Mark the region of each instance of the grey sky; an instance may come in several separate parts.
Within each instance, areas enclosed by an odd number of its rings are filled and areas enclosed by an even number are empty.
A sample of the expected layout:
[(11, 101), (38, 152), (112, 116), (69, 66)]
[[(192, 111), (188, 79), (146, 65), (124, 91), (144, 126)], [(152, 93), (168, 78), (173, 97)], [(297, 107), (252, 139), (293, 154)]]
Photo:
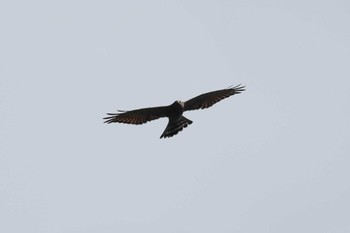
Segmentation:
[[(52, 233), (133, 232), (193, 232), (292, 233), (296, 232), (341, 233), (350, 232), (350, 170), (350, 120), (350, 6), (349, 1), (336, 0), (271, 1), (151, 1), (1, 1), (0, 9), (0, 232)], [(168, 120), (163, 119), (140, 126), (116, 124), (106, 125), (101, 122), (106, 112), (152, 106), (167, 105), (178, 99), (186, 100), (199, 94), (241, 83), (247, 86), (247, 91), (223, 101), (207, 110), (184, 113), (194, 123), (173, 138), (160, 140), (160, 136)]]

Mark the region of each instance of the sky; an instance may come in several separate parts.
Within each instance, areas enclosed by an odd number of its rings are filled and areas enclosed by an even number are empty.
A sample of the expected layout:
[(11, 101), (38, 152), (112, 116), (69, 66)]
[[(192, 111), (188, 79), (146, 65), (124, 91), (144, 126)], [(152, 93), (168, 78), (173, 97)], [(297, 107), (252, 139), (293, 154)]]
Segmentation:
[[(27, 1), (19, 0), (0, 2), (0, 232), (13, 233), (77, 233), (146, 232), (155, 233), (174, 232), (307, 233), (350, 233), (350, 147), (349, 143), (350, 133), (350, 2), (343, 0), (247, 1), (209, 0), (91, 1)], [(177, 100), (184, 101), (200, 94), (241, 83), (247, 87), (245, 92), (222, 101), (209, 109), (184, 113), (194, 123), (172, 138), (158, 139), (168, 123), (165, 118), (139, 126), (103, 123), (104, 114), (121, 109), (128, 110), (145, 107), (168, 105)]]

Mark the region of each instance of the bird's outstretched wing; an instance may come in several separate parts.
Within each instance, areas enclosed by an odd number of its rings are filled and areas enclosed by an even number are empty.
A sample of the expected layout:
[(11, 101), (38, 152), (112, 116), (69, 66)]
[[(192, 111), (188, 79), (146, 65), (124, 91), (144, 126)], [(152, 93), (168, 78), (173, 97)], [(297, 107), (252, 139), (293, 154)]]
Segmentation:
[(102, 118), (106, 121), (103, 123), (113, 123), (115, 122), (129, 124), (133, 124), (137, 125), (146, 123), (146, 122), (154, 120), (162, 117), (166, 117), (168, 112), (168, 108), (169, 107), (166, 106), (162, 107), (158, 107), (146, 108), (128, 111), (124, 111), (118, 110), (118, 113), (107, 113), (108, 117)]
[(243, 91), (245, 91), (245, 86), (241, 86), (241, 84), (234, 87), (229, 88), (211, 92), (206, 93), (193, 98), (189, 100), (184, 103), (184, 111), (194, 110), (201, 109), (209, 108), (210, 107), (216, 103), (230, 96), (241, 93)]

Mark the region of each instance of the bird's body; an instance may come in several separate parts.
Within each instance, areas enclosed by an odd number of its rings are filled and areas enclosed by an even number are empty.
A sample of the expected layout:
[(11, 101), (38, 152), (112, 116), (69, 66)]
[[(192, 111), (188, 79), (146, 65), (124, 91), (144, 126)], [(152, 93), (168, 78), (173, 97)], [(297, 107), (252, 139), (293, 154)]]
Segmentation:
[(139, 124), (143, 124), (149, 121), (164, 117), (168, 117), (169, 121), (167, 126), (160, 138), (172, 137), (192, 123), (192, 121), (186, 118), (182, 115), (184, 111), (188, 111), (193, 110), (202, 109), (210, 107), (221, 100), (235, 94), (238, 94), (245, 90), (243, 86), (238, 85), (234, 87), (216, 91), (211, 92), (200, 95), (185, 102), (176, 101), (172, 104), (168, 106), (155, 107), (151, 108), (145, 108), (128, 111), (118, 111), (118, 113), (108, 113), (109, 116), (105, 117), (105, 123), (114, 123), (114, 122), (138, 125)]

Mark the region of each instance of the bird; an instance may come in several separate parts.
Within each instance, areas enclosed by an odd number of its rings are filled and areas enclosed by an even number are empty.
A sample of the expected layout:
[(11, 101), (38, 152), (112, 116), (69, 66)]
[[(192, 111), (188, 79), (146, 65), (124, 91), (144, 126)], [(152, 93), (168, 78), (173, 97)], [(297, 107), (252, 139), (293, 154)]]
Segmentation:
[(184, 111), (188, 111), (209, 108), (218, 102), (233, 95), (239, 94), (245, 90), (245, 86), (239, 85), (233, 87), (231, 86), (225, 89), (213, 91), (199, 95), (184, 102), (177, 100), (169, 106), (164, 106), (145, 108), (127, 111), (121, 110), (117, 110), (117, 113), (107, 113), (108, 116), (103, 118), (107, 124), (114, 123), (121, 123), (128, 124), (139, 125), (161, 118), (167, 117), (169, 121), (164, 131), (159, 138), (169, 138), (177, 134), (185, 128), (193, 123), (192, 121), (183, 116)]

